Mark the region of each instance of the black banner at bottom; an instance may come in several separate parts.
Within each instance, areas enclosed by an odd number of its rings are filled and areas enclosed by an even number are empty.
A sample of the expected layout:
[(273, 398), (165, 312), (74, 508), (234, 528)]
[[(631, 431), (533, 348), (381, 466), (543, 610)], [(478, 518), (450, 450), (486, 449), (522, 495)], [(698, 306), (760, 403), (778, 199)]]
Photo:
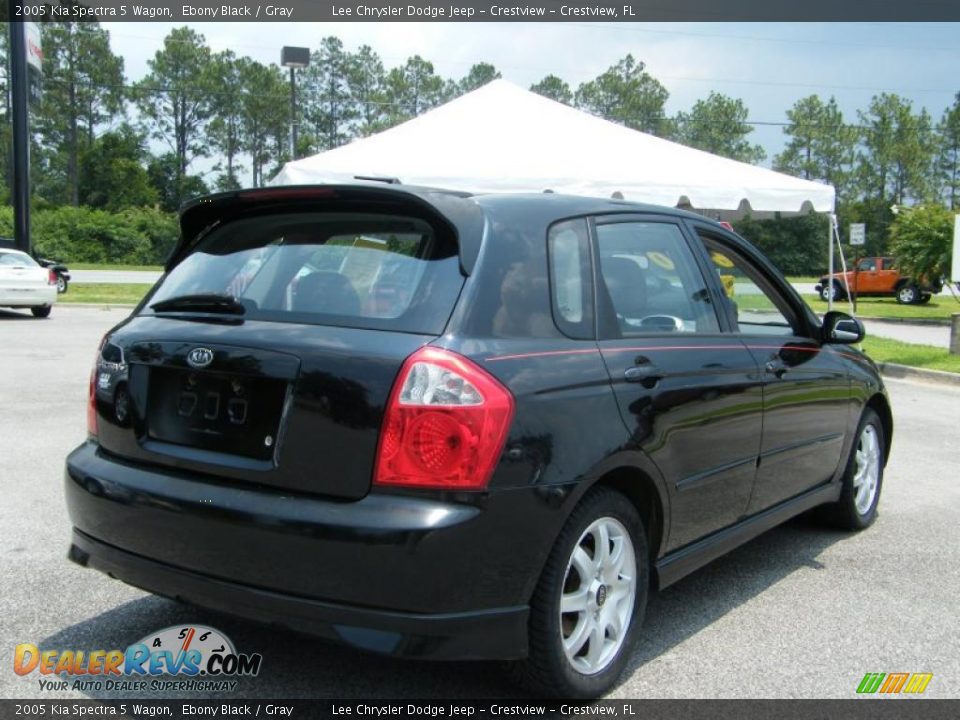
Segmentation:
[(745, 720), (774, 718), (778, 720), (871, 720), (954, 719), (960, 716), (960, 700), (884, 699), (862, 699), (844, 700), (607, 700), (590, 702), (553, 700), (370, 700), (234, 700), (226, 701), (204, 700), (0, 700), (0, 718), (165, 718), (337, 718), (341, 720), (435, 720), (439, 718), (501, 719), (514, 720), (521, 718), (580, 718), (591, 720), (610, 718), (645, 720)]

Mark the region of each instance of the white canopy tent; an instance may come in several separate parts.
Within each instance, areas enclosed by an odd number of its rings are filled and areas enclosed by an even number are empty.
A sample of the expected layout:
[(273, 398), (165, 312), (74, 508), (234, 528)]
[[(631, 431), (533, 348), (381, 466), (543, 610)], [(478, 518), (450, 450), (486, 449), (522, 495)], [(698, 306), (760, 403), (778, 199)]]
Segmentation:
[(389, 130), (313, 156), (287, 163), (270, 184), (275, 185), (357, 182), (357, 178), (395, 178), (407, 184), (477, 192), (553, 192), (602, 197), (619, 192), (625, 199), (670, 206), (685, 204), (701, 209), (734, 210), (746, 201), (752, 210), (797, 212), (808, 208), (820, 212), (833, 212), (835, 196), (833, 187), (713, 155), (618, 125), (525, 90), (503, 80), (497, 80)]

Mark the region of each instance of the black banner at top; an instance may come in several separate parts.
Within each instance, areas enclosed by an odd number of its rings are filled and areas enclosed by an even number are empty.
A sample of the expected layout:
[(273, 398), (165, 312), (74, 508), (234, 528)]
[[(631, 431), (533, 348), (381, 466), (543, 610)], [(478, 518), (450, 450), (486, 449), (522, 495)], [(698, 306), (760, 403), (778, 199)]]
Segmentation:
[(10, 19), (16, 21), (139, 21), (185, 22), (194, 21), (283, 22), (331, 21), (370, 22), (434, 21), (443, 22), (531, 22), (739, 21), (960, 21), (960, 0), (740, 0), (279, 0), (272, 2), (248, 0), (93, 0), (84, 3), (73, 0), (10, 0)]

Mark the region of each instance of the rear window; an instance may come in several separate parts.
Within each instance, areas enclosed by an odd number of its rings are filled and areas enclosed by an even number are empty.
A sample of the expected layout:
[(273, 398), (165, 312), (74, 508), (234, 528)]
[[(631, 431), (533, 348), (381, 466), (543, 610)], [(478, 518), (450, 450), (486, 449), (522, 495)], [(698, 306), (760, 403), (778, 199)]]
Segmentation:
[(321, 324), (433, 334), (442, 333), (463, 283), (454, 239), (420, 218), (373, 215), (296, 213), (233, 221), (215, 230), (167, 275), (143, 312), (151, 315), (150, 304), (184, 295), (215, 293), (233, 296), (244, 305), (246, 319)]
[(20, 252), (7, 252), (0, 249), (0, 265), (7, 266), (18, 266), (37, 267), (38, 265), (34, 260), (24, 253)]

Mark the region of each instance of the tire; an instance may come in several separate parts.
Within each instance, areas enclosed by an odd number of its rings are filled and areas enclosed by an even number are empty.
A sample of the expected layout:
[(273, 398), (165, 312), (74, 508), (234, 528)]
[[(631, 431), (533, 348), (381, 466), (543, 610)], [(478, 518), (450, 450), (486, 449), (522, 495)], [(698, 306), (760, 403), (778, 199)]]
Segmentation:
[(842, 300), (844, 296), (844, 293), (839, 283), (835, 282), (822, 284), (820, 292), (820, 297), (824, 302), (828, 302), (831, 298), (831, 291), (832, 293), (832, 300), (836, 302)]
[[(596, 698), (614, 687), (625, 668), (638, 637), (649, 593), (649, 558), (645, 533), (638, 511), (627, 498), (612, 489), (601, 487), (592, 490), (583, 498), (566, 522), (548, 558), (532, 599), (529, 624), (529, 657), (512, 666), (513, 676), (537, 695), (576, 698)], [(601, 574), (585, 580), (580, 572), (594, 574), (597, 542), (604, 532), (609, 539), (613, 550), (601, 564)], [(562, 595), (569, 595), (573, 609), (561, 613)]]
[(57, 275), (57, 288), (58, 294), (63, 294), (67, 292), (68, 288), (68, 281), (61, 275)]
[(919, 303), (921, 304), (925, 304), (929, 303), (933, 295), (929, 294), (922, 294), (920, 297)]
[(899, 304), (916, 304), (920, 302), (921, 293), (915, 284), (907, 284), (902, 286), (897, 290), (896, 299)]
[(875, 520), (882, 487), (886, 442), (882, 423), (878, 415), (870, 408), (865, 408), (857, 432), (856, 440), (852, 447), (842, 482), (841, 495), (837, 502), (824, 507), (824, 517), (834, 526), (848, 530), (862, 530), (870, 526)]
[(46, 318), (50, 315), (52, 310), (52, 306), (48, 305), (42, 306), (32, 307), (31, 311), (34, 317), (41, 318)]

